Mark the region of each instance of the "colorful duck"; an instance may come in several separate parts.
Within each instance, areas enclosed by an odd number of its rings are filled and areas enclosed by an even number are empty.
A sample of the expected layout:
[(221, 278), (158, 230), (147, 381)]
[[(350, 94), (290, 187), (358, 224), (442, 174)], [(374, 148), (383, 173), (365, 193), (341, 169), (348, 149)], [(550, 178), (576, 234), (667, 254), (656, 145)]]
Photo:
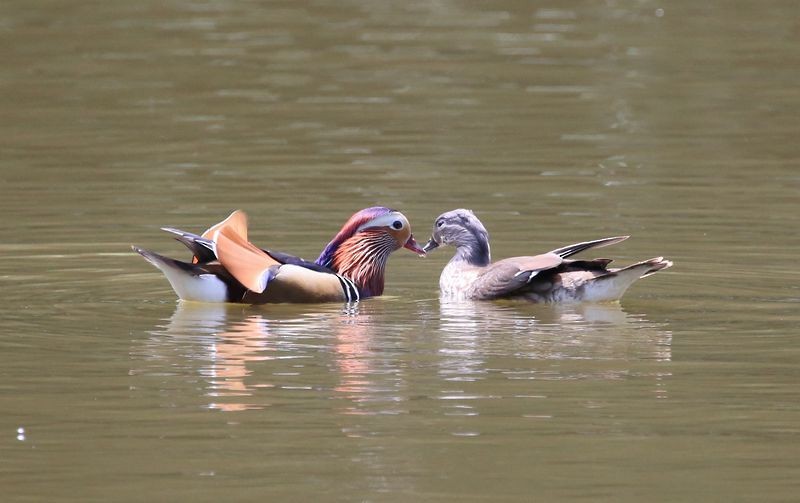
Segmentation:
[(424, 247), (426, 253), (442, 245), (453, 245), (456, 249), (455, 254), (443, 270), (439, 281), (442, 298), (460, 300), (486, 300), (502, 298), (517, 298), (535, 302), (617, 301), (634, 281), (671, 266), (672, 262), (661, 257), (653, 258), (619, 269), (606, 268), (612, 259), (570, 260), (566, 258), (589, 249), (612, 245), (626, 239), (630, 236), (618, 236), (573, 244), (540, 255), (509, 258), (492, 263), (491, 258), (488, 232), (471, 210), (458, 209), (442, 214), (435, 220), (432, 237)]
[(386, 262), (390, 254), (397, 249), (406, 248), (422, 256), (426, 254), (413, 238), (408, 220), (401, 212), (384, 207), (370, 207), (355, 213), (327, 245), (314, 263), (292, 255), (258, 248), (247, 240), (247, 218), (244, 212), (237, 210), (224, 220), (198, 235), (171, 228), (162, 228), (187, 246), (193, 253), (191, 262), (179, 261), (136, 246), (131, 247), (164, 273), (180, 299), (205, 302), (229, 302), (253, 304), (284, 303), (354, 302), (383, 293)]

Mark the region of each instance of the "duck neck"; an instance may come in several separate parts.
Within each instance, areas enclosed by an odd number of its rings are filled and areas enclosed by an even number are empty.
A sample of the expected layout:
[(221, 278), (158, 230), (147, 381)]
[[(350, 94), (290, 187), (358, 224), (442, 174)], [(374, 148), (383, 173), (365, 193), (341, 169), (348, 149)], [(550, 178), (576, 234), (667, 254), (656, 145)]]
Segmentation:
[(396, 243), (390, 235), (379, 231), (372, 232), (366, 231), (352, 237), (344, 242), (333, 252), (330, 267), (339, 274), (352, 280), (356, 285), (362, 298), (382, 295), (384, 290), (385, 268), (389, 256), (396, 247)]
[(489, 241), (475, 237), (475, 239), (457, 244), (456, 252), (451, 262), (464, 262), (470, 265), (481, 267), (488, 266), (491, 262)]

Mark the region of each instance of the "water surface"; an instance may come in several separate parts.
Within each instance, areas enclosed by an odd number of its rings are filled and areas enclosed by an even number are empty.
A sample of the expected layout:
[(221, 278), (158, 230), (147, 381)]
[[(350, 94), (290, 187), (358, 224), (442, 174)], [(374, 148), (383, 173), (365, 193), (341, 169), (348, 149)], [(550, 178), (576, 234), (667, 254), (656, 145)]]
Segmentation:
[[(797, 257), (800, 101), (795, 3), (622, 1), (541, 3), (375, 2), (6, 2), (0, 7), (0, 230), (0, 373), (0, 486), (4, 501), (278, 500), (359, 501), (793, 501), (799, 489), (800, 353)], [(537, 306), (516, 303), (440, 304), (435, 288), (449, 252), (439, 250), (423, 261), (402, 250), (390, 259), (386, 296), (351, 306), (214, 306), (177, 303), (164, 277), (128, 249), (133, 243), (179, 257), (186, 252), (157, 228), (167, 225), (198, 232), (240, 207), (250, 214), (254, 242), (313, 258), (354, 210), (377, 204), (398, 208), (410, 218), (417, 237), (424, 240), (436, 214), (458, 207), (472, 207), (491, 232), (494, 258), (542, 252), (573, 242), (626, 233), (633, 238), (602, 253), (624, 263), (665, 254), (676, 267), (636, 284), (619, 305)]]

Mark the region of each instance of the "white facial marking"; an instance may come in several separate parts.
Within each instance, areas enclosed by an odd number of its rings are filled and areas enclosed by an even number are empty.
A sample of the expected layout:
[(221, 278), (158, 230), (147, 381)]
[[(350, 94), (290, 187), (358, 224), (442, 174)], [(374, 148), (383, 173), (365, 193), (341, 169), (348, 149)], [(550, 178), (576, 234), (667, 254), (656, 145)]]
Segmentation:
[(392, 226), (395, 221), (400, 221), (403, 226), (396, 230), (400, 230), (408, 226), (408, 222), (402, 214), (396, 212), (392, 212), (375, 218), (359, 226), (356, 232), (359, 232), (365, 229), (376, 227), (388, 227), (394, 229)]

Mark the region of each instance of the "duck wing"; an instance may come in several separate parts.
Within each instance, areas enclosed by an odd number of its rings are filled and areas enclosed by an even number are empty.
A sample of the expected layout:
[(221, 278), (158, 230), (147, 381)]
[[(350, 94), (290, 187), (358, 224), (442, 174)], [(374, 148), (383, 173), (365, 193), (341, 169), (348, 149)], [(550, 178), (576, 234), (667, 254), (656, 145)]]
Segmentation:
[(299, 266), (308, 269), (319, 272), (336, 273), (332, 269), (287, 253), (277, 251), (268, 249), (261, 249), (274, 259), (283, 264), (287, 264)]
[(248, 220), (246, 214), (241, 210), (234, 210), (227, 218), (212, 226), (202, 233), (202, 237), (210, 240), (215, 241), (218, 233), (223, 229), (228, 229), (229, 232), (232, 232), (240, 236), (246, 241), (248, 238)]
[[(212, 226), (200, 235), (170, 227), (162, 227), (161, 229), (174, 235), (175, 239), (184, 244), (193, 254), (192, 264), (203, 264), (217, 260), (215, 249), (215, 240), (223, 228), (230, 236), (230, 231), (241, 237), (244, 241), (248, 240), (247, 218), (245, 213), (240, 210), (236, 210), (224, 220)], [(323, 272), (334, 272), (329, 269), (291, 254), (262, 248), (265, 253), (280, 263), (297, 265), (306, 268)]]
[(249, 290), (244, 295), (241, 301), (249, 303), (278, 303), (282, 302), (307, 303), (345, 301), (359, 301), (359, 293), (352, 281), (325, 268), (290, 255), (277, 252), (267, 252), (250, 243), (234, 230), (223, 227), (216, 235), (216, 250), (220, 262), (230, 274)]
[(613, 245), (629, 238), (631, 236), (615, 236), (617, 237), (612, 237), (577, 243), (573, 244), (550, 251), (549, 253), (557, 255), (562, 258), (566, 258), (592, 248), (596, 248)]
[(507, 296), (529, 285), (534, 278), (541, 272), (558, 268), (564, 261), (557, 253), (549, 252), (542, 255), (514, 257), (498, 261), (486, 267), (476, 278), (471, 286), (472, 298), (477, 299), (490, 299)]
[(171, 227), (162, 227), (161, 230), (173, 234), (174, 238), (186, 246), (193, 253), (191, 264), (205, 264), (217, 260), (215, 249), (215, 240), (217, 235), (221, 229), (226, 228), (237, 233), (247, 240), (247, 216), (242, 210), (235, 210), (225, 219), (209, 228), (200, 235), (178, 229)]
[(211, 240), (198, 235), (175, 228), (169, 227), (163, 227), (160, 229), (173, 234), (175, 239), (185, 245), (193, 253), (192, 264), (205, 264), (216, 260), (216, 256), (214, 252), (214, 242)]

